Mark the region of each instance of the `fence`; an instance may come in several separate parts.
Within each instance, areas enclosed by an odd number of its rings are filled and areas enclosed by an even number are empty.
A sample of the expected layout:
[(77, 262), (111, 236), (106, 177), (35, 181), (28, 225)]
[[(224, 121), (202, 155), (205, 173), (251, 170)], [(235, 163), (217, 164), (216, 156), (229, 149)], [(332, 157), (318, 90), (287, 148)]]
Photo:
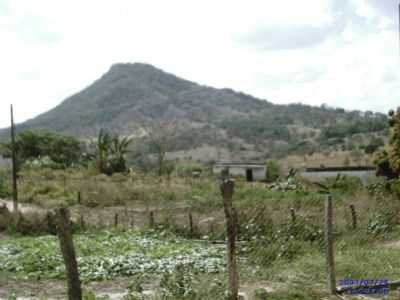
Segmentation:
[[(365, 190), (347, 195), (333, 193), (331, 198), (314, 192), (299, 190), (283, 192), (270, 191), (263, 184), (239, 182), (234, 197), (234, 204), (237, 214), (238, 252), (248, 257), (247, 263), (270, 271), (269, 280), (276, 281), (292, 272), (296, 278), (291, 284), (312, 285), (322, 286), (330, 293), (355, 291), (359, 287), (356, 283), (368, 281), (368, 285), (384, 289), (388, 284), (392, 289), (398, 285), (396, 279), (400, 277), (400, 258), (394, 245), (388, 245), (386, 241), (395, 238), (391, 230), (397, 223), (396, 215), (399, 211), (399, 205), (390, 198), (375, 198), (366, 194)], [(54, 188), (56, 194), (61, 191), (61, 195), (66, 194), (71, 202), (71, 211), (74, 222), (84, 228), (97, 227), (112, 227), (125, 228), (149, 226), (154, 227), (160, 226), (167, 227), (187, 236), (215, 241), (223, 241), (226, 235), (223, 206), (217, 182), (212, 179), (197, 180), (179, 179), (169, 182), (151, 178), (147, 180), (98, 178), (41, 179), (21, 178), (21, 198), (27, 197), (33, 188), (39, 189), (47, 185)], [(51, 201), (52, 193), (42, 196), (38, 193), (38, 201)]]

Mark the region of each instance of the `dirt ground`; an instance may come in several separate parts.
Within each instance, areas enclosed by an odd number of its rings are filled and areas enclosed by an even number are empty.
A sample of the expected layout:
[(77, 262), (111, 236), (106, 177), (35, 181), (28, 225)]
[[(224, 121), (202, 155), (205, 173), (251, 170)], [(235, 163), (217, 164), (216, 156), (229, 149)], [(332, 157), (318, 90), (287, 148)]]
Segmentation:
[[(20, 300), (49, 299), (66, 299), (67, 297), (66, 291), (67, 289), (65, 281), (48, 281), (50, 280), (42, 281), (41, 280), (35, 281), (19, 280), (17, 281), (13, 279), (0, 279), (0, 300), (7, 300), (9, 296), (16, 295)], [(82, 287), (85, 289), (90, 290), (99, 296), (109, 295), (112, 300), (116, 300), (123, 299), (123, 297), (127, 292), (127, 288), (129, 284), (129, 278), (119, 278), (111, 281), (92, 282)]]

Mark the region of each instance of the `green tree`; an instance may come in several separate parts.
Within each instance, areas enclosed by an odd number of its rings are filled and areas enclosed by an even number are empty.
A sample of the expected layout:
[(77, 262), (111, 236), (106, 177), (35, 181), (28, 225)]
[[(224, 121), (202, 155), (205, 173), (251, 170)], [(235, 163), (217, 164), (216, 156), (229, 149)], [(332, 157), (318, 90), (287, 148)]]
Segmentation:
[[(80, 141), (73, 137), (61, 135), (56, 133), (40, 130), (27, 130), (17, 135), (15, 144), (17, 159), (20, 165), (30, 160), (39, 159), (46, 157), (50, 158), (54, 165), (63, 168), (69, 167), (80, 162), (80, 160), (82, 153), (82, 149)], [(7, 142), (0, 145), (0, 154), (6, 158), (11, 158), (11, 142)]]
[(389, 141), (389, 143), (390, 147), (388, 152), (389, 162), (393, 170), (398, 174), (400, 174), (400, 108), (398, 108), (396, 113), (393, 111), (390, 112), (389, 115), (391, 118), (389, 122), (390, 125), (392, 129), (391, 134)]
[(376, 156), (374, 162), (377, 167), (377, 174), (391, 179), (395, 178), (399, 178), (400, 174), (400, 109), (399, 107), (395, 113), (392, 109), (389, 113), (389, 124), (391, 129), (390, 131), (389, 144), (386, 149), (379, 152)]
[(267, 182), (273, 182), (279, 179), (281, 173), (280, 168), (277, 162), (272, 160), (268, 160), (266, 164), (267, 169), (266, 172), (266, 178)]
[(128, 148), (132, 140), (127, 137), (121, 137), (117, 135), (112, 138), (111, 151), (111, 157), (110, 161), (112, 170), (114, 172), (125, 172), (127, 169), (126, 160), (126, 156), (128, 152)]
[(96, 167), (99, 173), (108, 174), (110, 173), (110, 168), (108, 163), (108, 159), (111, 146), (111, 138), (109, 134), (102, 129), (101, 129), (98, 135), (96, 145), (94, 157), (95, 157)]
[(121, 137), (117, 135), (112, 136), (108, 133), (102, 129), (101, 129), (98, 135), (95, 150), (94, 156), (96, 167), (99, 173), (110, 175), (116, 172), (125, 172), (127, 169), (126, 160), (126, 156), (128, 152), (128, 147), (132, 140), (126, 137)]

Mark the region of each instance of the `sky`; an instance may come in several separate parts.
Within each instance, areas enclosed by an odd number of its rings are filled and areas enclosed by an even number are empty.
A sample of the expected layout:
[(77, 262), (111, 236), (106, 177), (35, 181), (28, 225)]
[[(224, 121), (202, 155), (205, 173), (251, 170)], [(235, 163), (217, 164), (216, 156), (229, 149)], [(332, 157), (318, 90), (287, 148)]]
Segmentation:
[(268, 0), (201, 0), (141, 0), (0, 0), (0, 127), (9, 126), (9, 106), (13, 102), (16, 122), (20, 123), (52, 108), (89, 85), (107, 71), (114, 63), (137, 62), (148, 63), (183, 78), (217, 88), (232, 88), (278, 104), (299, 103), (337, 107), (385, 112), (400, 105), (398, 98), (400, 91), (398, 15), (398, 0), (309, 0), (305, 1), (283, 0), (276, 1)]

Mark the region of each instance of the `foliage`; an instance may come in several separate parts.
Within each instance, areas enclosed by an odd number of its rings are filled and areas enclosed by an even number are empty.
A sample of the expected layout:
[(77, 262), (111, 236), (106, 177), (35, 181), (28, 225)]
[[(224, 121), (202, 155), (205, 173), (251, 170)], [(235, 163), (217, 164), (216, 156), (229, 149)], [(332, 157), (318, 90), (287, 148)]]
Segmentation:
[(284, 224), (275, 227), (272, 233), (265, 232), (254, 237), (250, 247), (250, 258), (255, 264), (267, 265), (279, 259), (292, 260), (305, 251), (304, 249), (307, 247), (307, 243), (320, 243), (323, 238), (323, 233), (321, 227), (306, 219), (301, 217), (297, 217), (296, 221)]
[(95, 295), (93, 291), (89, 290), (84, 290), (82, 296), (83, 300), (110, 300), (112, 299), (108, 296), (100, 296), (100, 297)]
[(382, 138), (373, 137), (370, 142), (366, 145), (365, 144), (364, 150), (366, 154), (371, 154), (375, 152), (382, 146), (384, 146), (384, 142)]
[(400, 107), (397, 112), (391, 111), (389, 113), (389, 124), (391, 128), (391, 131), (389, 139), (389, 144), (388, 148), (378, 153), (374, 161), (375, 164), (377, 165), (378, 171), (377, 170), (378, 175), (387, 177), (389, 179), (398, 178), (400, 175)]
[(267, 167), (266, 174), (266, 178), (267, 182), (273, 182), (279, 179), (281, 173), (280, 168), (280, 167), (277, 162), (272, 160), (268, 160), (266, 164), (266, 169)]
[(173, 272), (165, 272), (161, 278), (160, 284), (161, 290), (161, 298), (165, 300), (174, 299), (193, 299), (195, 295), (192, 282), (193, 280), (193, 273), (194, 272), (190, 271), (190, 266), (186, 266), (181, 264), (178, 264)]
[(397, 223), (397, 218), (396, 213), (392, 211), (387, 211), (389, 212), (376, 213), (369, 218), (367, 227), (367, 231), (375, 235), (384, 234), (393, 231), (394, 227)]
[(6, 169), (0, 168), (0, 198), (6, 198), (10, 196), (11, 194), (11, 188), (10, 175), (8, 171)]
[(390, 191), (398, 198), (396, 199), (400, 199), (400, 180), (395, 180), (390, 183)]
[(330, 189), (335, 189), (340, 191), (343, 193), (349, 193), (347, 192), (355, 193), (361, 189), (362, 187), (362, 182), (360, 178), (353, 176), (348, 176), (339, 174), (334, 178), (327, 178), (325, 183), (329, 188)]
[[(118, 276), (131, 276), (143, 274), (151, 275), (160, 275), (167, 271), (172, 272), (178, 263), (189, 266), (196, 272), (212, 273), (219, 272), (224, 265), (224, 251), (220, 248), (173, 237), (164, 237), (153, 230), (144, 234), (133, 230), (123, 231), (104, 231), (75, 235), (75, 244), (77, 251), (79, 272), (83, 280), (97, 280), (114, 278)], [(45, 236), (33, 238), (17, 238), (0, 241), (0, 271), (11, 272), (32, 278), (64, 278), (65, 274), (63, 261), (59, 248), (57, 238), (52, 236)]]
[(177, 175), (182, 176), (192, 176), (192, 173), (195, 172), (199, 172), (203, 173), (206, 171), (206, 167), (202, 164), (194, 162), (186, 162), (182, 163), (177, 163), (175, 168)]
[(393, 170), (393, 169), (390, 163), (389, 156), (388, 152), (385, 150), (381, 150), (383, 151), (378, 152), (375, 157), (374, 160), (374, 164), (375, 164), (377, 168), (377, 172), (376, 172), (378, 176), (383, 176), (387, 178), (388, 179), (392, 179), (397, 178), (399, 174)]
[(390, 122), (390, 126), (392, 127), (392, 132), (389, 141), (390, 147), (388, 153), (390, 165), (394, 172), (396, 172), (399, 176), (400, 172), (400, 108), (398, 108), (397, 112), (392, 111), (388, 114), (391, 118), (389, 122)]
[(172, 149), (173, 144), (173, 140), (177, 134), (178, 128), (177, 123), (173, 121), (165, 120), (155, 120), (150, 123), (146, 125), (146, 131), (148, 135), (149, 141), (149, 152), (154, 153), (156, 157), (157, 167), (157, 172), (159, 176), (161, 176), (171, 170), (171, 164), (168, 166), (166, 165), (165, 160), (166, 153)]
[[(82, 151), (80, 142), (75, 138), (70, 136), (66, 136), (47, 131), (43, 131), (27, 130), (17, 135), (15, 143), (17, 157), (17, 161), (22, 164), (28, 161), (39, 160), (47, 156), (53, 168), (65, 168), (71, 166), (80, 162)], [(11, 148), (12, 150), (11, 142), (1, 144), (0, 154), (7, 158), (11, 158)]]
[(110, 175), (117, 172), (123, 172), (127, 171), (126, 160), (126, 155), (128, 151), (128, 147), (132, 140), (126, 137), (121, 137), (117, 135), (112, 136), (108, 133), (102, 129), (98, 134), (96, 146), (94, 156), (96, 167), (99, 173)]
[(384, 130), (388, 127), (387, 120), (383, 115), (379, 115), (378, 117), (374, 117), (362, 119), (360, 118), (355, 120), (351, 120), (344, 122), (338, 122), (332, 125), (325, 126), (322, 130), (321, 137), (326, 138), (324, 139), (336, 138), (340, 137), (341, 138), (349, 136), (360, 133), (364, 133), (377, 132)]

